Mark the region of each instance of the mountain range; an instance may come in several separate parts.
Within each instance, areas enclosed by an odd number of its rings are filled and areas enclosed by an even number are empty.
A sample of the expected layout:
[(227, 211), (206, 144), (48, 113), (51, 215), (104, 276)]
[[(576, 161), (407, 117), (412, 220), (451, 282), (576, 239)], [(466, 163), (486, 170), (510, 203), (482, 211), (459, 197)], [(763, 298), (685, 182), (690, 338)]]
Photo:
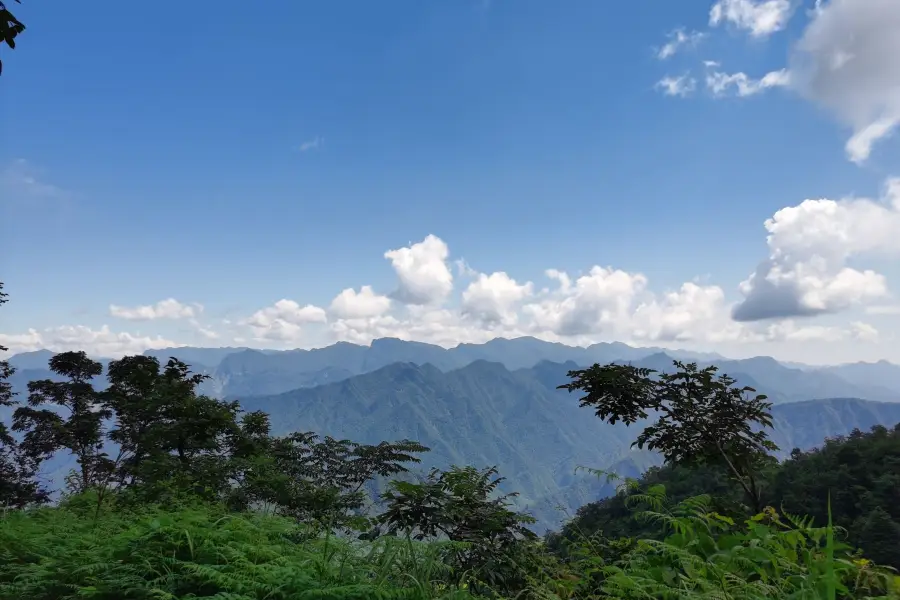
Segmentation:
[[(818, 367), (783, 364), (769, 357), (734, 360), (719, 356), (610, 344), (578, 348), (526, 338), (500, 339), (481, 345), (464, 344), (452, 349), (393, 339), (376, 340), (370, 347), (341, 343), (317, 350), (261, 351), (242, 348), (175, 348), (147, 352), (163, 361), (172, 355), (192, 365), (193, 370), (210, 375), (202, 391), (218, 397), (239, 399), (244, 410), (263, 410), (271, 415), (275, 434), (304, 430), (366, 443), (409, 438), (431, 447), (418, 472), (455, 465), (496, 466), (507, 480), (506, 489), (522, 493), (516, 503), (539, 518), (539, 530), (557, 525), (567, 513), (610, 492), (609, 485), (589, 475), (575, 473), (578, 466), (611, 470), (623, 476), (636, 476), (659, 461), (658, 456), (629, 448), (642, 426), (609, 425), (598, 420), (589, 409), (579, 408), (577, 397), (557, 388), (571, 370), (597, 362), (628, 362), (662, 371), (671, 370), (674, 359), (717, 365), (721, 371), (769, 396), (773, 402), (774, 438), (784, 458), (793, 448), (810, 449), (829, 437), (879, 424), (891, 426), (900, 421), (900, 367), (887, 362)], [(47, 362), (53, 353), (42, 351), (11, 356), (10, 363), (19, 370), (11, 380), (16, 390), (24, 393), (27, 381), (49, 377)], [(50, 464), (55, 482), (68, 470), (66, 459)]]
[[(191, 365), (193, 370), (211, 376), (203, 385), (202, 392), (216, 397), (239, 398), (250, 395), (267, 395), (336, 382), (396, 363), (430, 364), (445, 373), (480, 360), (499, 363), (512, 370), (532, 367), (542, 361), (561, 363), (570, 361), (581, 367), (596, 363), (627, 362), (661, 370), (671, 369), (673, 359), (696, 362), (703, 366), (713, 364), (745, 385), (749, 385), (768, 395), (776, 403), (826, 397), (854, 397), (882, 401), (900, 401), (900, 366), (885, 361), (821, 367), (781, 363), (768, 356), (734, 360), (715, 354), (653, 348), (638, 348), (615, 342), (576, 347), (525, 337), (513, 339), (498, 338), (483, 344), (462, 344), (449, 349), (434, 345), (388, 338), (374, 340), (369, 346), (340, 342), (320, 349), (279, 351), (242, 348), (203, 348), (185, 347), (146, 351), (164, 363), (171, 355)], [(9, 362), (18, 369), (17, 381), (47, 377), (47, 361), (54, 354), (46, 350), (12, 355)]]

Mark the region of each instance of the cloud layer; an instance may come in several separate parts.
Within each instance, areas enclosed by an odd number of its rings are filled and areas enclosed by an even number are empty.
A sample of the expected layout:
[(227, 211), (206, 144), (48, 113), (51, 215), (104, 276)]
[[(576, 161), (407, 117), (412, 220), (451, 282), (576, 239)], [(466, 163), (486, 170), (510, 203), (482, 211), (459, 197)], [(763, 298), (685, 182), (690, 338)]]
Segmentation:
[[(504, 337), (531, 336), (578, 345), (612, 339), (636, 344), (710, 348), (720, 344), (775, 342), (877, 341), (880, 335), (870, 324), (853, 319), (845, 327), (811, 322), (807, 318), (857, 308), (877, 316), (898, 313), (884, 274), (856, 265), (862, 260), (900, 257), (900, 179), (889, 179), (881, 198), (809, 199), (780, 210), (764, 223), (769, 254), (737, 288), (732, 302), (723, 286), (690, 281), (672, 290), (653, 291), (646, 275), (598, 264), (576, 273), (549, 267), (538, 281), (518, 280), (505, 271), (480, 272), (461, 258), (453, 258), (446, 242), (435, 235), (383, 253), (397, 280), (394, 288), (384, 293), (367, 284), (339, 291), (325, 307), (286, 298), (215, 327), (199, 322), (204, 305), (169, 298), (152, 304), (129, 307), (110, 305), (109, 315), (123, 321), (182, 322), (201, 340), (269, 347), (305, 347), (343, 340), (362, 344), (383, 336), (448, 345)], [(16, 351), (45, 347), (55, 350), (82, 349), (108, 357), (180, 344), (168, 337), (115, 332), (104, 324), (98, 331), (82, 325), (68, 325), (0, 337), (0, 342)]]

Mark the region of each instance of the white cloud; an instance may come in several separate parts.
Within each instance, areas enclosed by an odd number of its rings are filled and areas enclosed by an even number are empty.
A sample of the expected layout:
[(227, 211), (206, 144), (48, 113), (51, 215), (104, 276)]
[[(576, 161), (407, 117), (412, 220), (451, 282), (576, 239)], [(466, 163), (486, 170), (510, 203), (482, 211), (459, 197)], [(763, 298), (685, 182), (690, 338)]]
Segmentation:
[(196, 332), (204, 338), (211, 341), (219, 339), (220, 335), (214, 330), (201, 324), (200, 322), (195, 319), (191, 319), (189, 322)]
[(390, 260), (399, 280), (399, 286), (392, 296), (404, 304), (421, 305), (441, 303), (453, 290), (453, 277), (447, 263), (449, 251), (443, 240), (433, 235), (429, 235), (422, 241), (399, 249), (387, 251), (383, 256)]
[(358, 292), (351, 288), (344, 289), (331, 303), (329, 309), (330, 313), (340, 319), (361, 319), (377, 317), (389, 311), (391, 307), (391, 301), (388, 297), (376, 294), (371, 286), (363, 285)]
[(298, 147), (299, 152), (306, 152), (314, 150), (317, 150), (324, 141), (323, 139), (317, 136), (311, 140), (301, 143)]
[(299, 339), (303, 326), (312, 323), (323, 323), (328, 320), (324, 309), (311, 305), (302, 306), (293, 300), (283, 299), (278, 301), (274, 305), (257, 311), (241, 323), (252, 329), (257, 339), (285, 342)]
[(869, 342), (877, 342), (880, 338), (880, 334), (878, 330), (870, 324), (863, 322), (856, 321), (851, 323), (851, 331), (853, 337), (859, 340)]
[[(724, 96), (733, 88), (740, 97), (755, 95), (767, 89), (775, 87), (784, 87), (790, 84), (790, 73), (784, 69), (768, 73), (759, 79), (752, 79), (742, 72), (729, 74), (719, 71), (709, 71), (706, 76), (706, 87), (716, 96)], [(717, 67), (719, 63), (707, 63), (707, 67)]]
[(661, 60), (665, 60), (676, 54), (680, 49), (688, 47), (694, 47), (704, 38), (706, 34), (695, 31), (687, 32), (682, 28), (676, 28), (667, 35), (668, 42), (661, 47), (657, 52), (657, 57)]
[(705, 336), (708, 341), (732, 341), (740, 339), (742, 334), (741, 327), (736, 325), (729, 319), (723, 290), (717, 286), (702, 286), (692, 282), (686, 282), (679, 290), (666, 293), (659, 299), (652, 299), (639, 305), (635, 311), (631, 326), (633, 339), (644, 341), (667, 342), (686, 342), (693, 341), (699, 336)]
[(784, 29), (793, 13), (794, 5), (790, 0), (718, 0), (710, 10), (709, 20), (710, 26), (717, 26), (724, 23), (729, 23), (739, 28), (748, 31), (753, 37), (764, 37)]
[(855, 257), (900, 255), (900, 180), (889, 180), (883, 199), (807, 200), (797, 206), (781, 209), (767, 221), (769, 256), (740, 287), (746, 299), (734, 309), (734, 319), (745, 321), (836, 312), (854, 305), (871, 302), (888, 296), (885, 276), (870, 270), (859, 270), (847, 266), (848, 260)]
[(42, 330), (30, 329), (25, 334), (13, 335), (0, 335), (0, 345), (8, 346), (12, 352), (24, 352), (42, 349), (47, 349), (58, 352), (83, 350), (93, 356), (116, 358), (127, 355), (138, 354), (148, 349), (159, 349), (184, 345), (158, 336), (146, 336), (124, 332), (113, 332), (104, 324), (98, 331), (82, 325), (66, 325)]
[(630, 273), (608, 267), (593, 266), (589, 273), (573, 280), (567, 273), (551, 269), (545, 274), (559, 283), (558, 289), (543, 300), (525, 305), (522, 311), (530, 317), (535, 328), (551, 332), (559, 336), (573, 336), (597, 334), (614, 329), (629, 315), (630, 309), (638, 294), (646, 290), (647, 278), (639, 273)]
[(868, 158), (875, 143), (885, 139), (900, 125), (900, 40), (900, 3), (895, 0), (833, 0), (815, 9), (812, 19), (795, 48), (791, 59), (792, 87), (805, 97), (825, 108), (853, 130), (846, 146), (847, 157), (858, 163)]
[(192, 318), (203, 311), (203, 306), (196, 303), (190, 305), (181, 303), (173, 298), (169, 298), (152, 305), (143, 305), (132, 307), (125, 307), (112, 304), (109, 307), (109, 314), (114, 317), (126, 320), (141, 321), (147, 320), (168, 319), (172, 320)]
[[(579, 274), (551, 268), (544, 272), (551, 284), (541, 288), (503, 271), (483, 273), (451, 254), (446, 242), (434, 235), (384, 254), (400, 282), (390, 298), (368, 285), (344, 289), (333, 298), (327, 309), (285, 298), (244, 318), (217, 321), (224, 335), (207, 328), (191, 315), (196, 306), (183, 305), (171, 299), (154, 305), (129, 308), (111, 307), (111, 312), (131, 318), (186, 318), (196, 335), (267, 347), (308, 347), (340, 340), (363, 343), (386, 336), (450, 346), (526, 335), (575, 345), (614, 340), (635, 344), (702, 349), (773, 344), (815, 345), (819, 342), (878, 342), (878, 331), (867, 323), (855, 322), (842, 326), (795, 321), (790, 318), (832, 312), (889, 296), (883, 275), (856, 267), (856, 261), (867, 256), (900, 256), (900, 180), (890, 180), (883, 199), (811, 200), (780, 210), (767, 221), (769, 256), (742, 286), (743, 302), (730, 302), (721, 286), (691, 281), (661, 293), (651, 291), (647, 277), (641, 273), (596, 265)], [(118, 355), (177, 344), (169, 340), (68, 325), (44, 331), (31, 330), (16, 336), (0, 336), (0, 342), (19, 350), (40, 348), (63, 349), (85, 348), (95, 354)], [(463, 275), (458, 297), (454, 292), (453, 264)], [(870, 314), (884, 314), (891, 311), (873, 307)]]
[(472, 316), (477, 320), (487, 324), (494, 324), (515, 325), (518, 317), (516, 309), (518, 303), (533, 293), (533, 286), (531, 282), (519, 284), (504, 272), (495, 272), (490, 275), (478, 274), (476, 280), (471, 283), (462, 294), (462, 313)]
[(680, 76), (667, 76), (658, 81), (655, 87), (662, 90), (664, 95), (669, 96), (687, 97), (696, 90), (696, 79), (692, 78), (688, 73)]

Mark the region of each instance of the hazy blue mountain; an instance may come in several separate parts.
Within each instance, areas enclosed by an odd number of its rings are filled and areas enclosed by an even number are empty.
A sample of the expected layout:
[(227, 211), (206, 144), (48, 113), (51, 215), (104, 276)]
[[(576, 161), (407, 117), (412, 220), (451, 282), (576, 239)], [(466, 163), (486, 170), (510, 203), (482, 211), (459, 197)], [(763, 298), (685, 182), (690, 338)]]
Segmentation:
[[(462, 344), (449, 350), (435, 345), (389, 338), (374, 340), (370, 346), (341, 342), (320, 349), (276, 351), (239, 348), (175, 348), (149, 351), (144, 354), (155, 356), (163, 363), (172, 355), (192, 366), (193, 370), (210, 376), (200, 391), (219, 397), (237, 398), (247, 396), (270, 395), (336, 382), (395, 363), (429, 364), (442, 371), (451, 371), (480, 360), (499, 363), (511, 370), (533, 367), (542, 361), (569, 362), (582, 367), (597, 363), (628, 362), (662, 371), (671, 370), (673, 359), (717, 365), (743, 385), (749, 385), (778, 403), (825, 397), (856, 397), (882, 401), (900, 401), (900, 367), (887, 363), (845, 365), (822, 368), (793, 368), (768, 357), (734, 360), (719, 358), (714, 354), (632, 347), (618, 342), (595, 344), (585, 348), (543, 341), (528, 336), (514, 339), (498, 338), (483, 344)], [(12, 356), (10, 362), (19, 368), (43, 369), (52, 353), (44, 350)]]
[(544, 341), (531, 337), (512, 339), (498, 338), (483, 344), (461, 344), (449, 350), (435, 345), (389, 338), (375, 339), (369, 347), (342, 342), (324, 348), (309, 350), (292, 350), (267, 354), (252, 349), (227, 355), (215, 370), (214, 376), (226, 397), (275, 394), (373, 371), (393, 363), (406, 362), (421, 365), (429, 364), (442, 371), (458, 369), (479, 360), (499, 363), (510, 369), (530, 368), (542, 361), (561, 362), (571, 361), (582, 367), (599, 362), (643, 360), (650, 356), (661, 355), (670, 367), (672, 358), (687, 360), (710, 360), (718, 355), (673, 350), (664, 356), (659, 348), (636, 348), (620, 343), (601, 343), (585, 348)]
[(173, 348), (157, 349), (144, 351), (142, 355), (156, 357), (162, 364), (166, 364), (172, 356), (183, 362), (190, 365), (203, 365), (207, 368), (214, 368), (218, 366), (227, 355), (248, 350), (248, 348), (242, 347), (227, 347), (211, 348), (189, 347), (175, 347)]
[[(635, 476), (660, 460), (656, 455), (631, 450), (629, 446), (640, 430), (640, 424), (629, 428), (602, 423), (589, 409), (578, 408), (578, 395), (555, 389), (567, 380), (566, 373), (578, 365), (573, 361), (561, 364), (543, 361), (528, 369), (509, 370), (501, 364), (479, 360), (459, 369), (444, 372), (434, 366), (398, 363), (331, 384), (274, 395), (241, 398), (244, 410), (263, 410), (272, 415), (275, 432), (308, 431), (370, 443), (409, 437), (433, 449), (424, 458), (422, 469), (465, 463), (481, 467), (496, 465), (508, 481), (507, 489), (521, 492), (519, 506), (533, 512), (546, 527), (563, 517), (556, 507), (561, 505), (571, 510), (610, 491), (610, 485), (588, 473), (575, 474), (576, 466), (608, 469), (624, 476)], [(900, 403), (881, 403), (855, 399), (830, 399), (777, 405), (773, 410), (776, 427), (772, 437), (781, 447), (782, 458), (795, 446), (806, 450), (821, 443), (826, 437), (848, 433), (855, 427), (865, 429), (878, 422), (889, 426), (900, 421)], [(649, 361), (669, 365), (664, 356), (650, 356)]]
[(747, 376), (756, 382), (758, 391), (772, 397), (773, 401), (788, 402), (830, 397), (857, 397), (881, 401), (900, 401), (900, 393), (867, 382), (853, 383), (831, 372), (820, 370), (810, 371), (790, 368), (769, 357), (755, 357), (747, 359), (718, 361), (714, 363), (721, 371), (735, 377), (738, 381), (742, 381), (741, 375)]
[(272, 396), (243, 398), (241, 403), (245, 410), (263, 410), (272, 415), (276, 433), (308, 430), (367, 443), (406, 438), (417, 440), (432, 449), (424, 458), (423, 468), (470, 464), (482, 467), (497, 465), (510, 482), (510, 489), (521, 491), (521, 505), (531, 505), (570, 482), (577, 464), (608, 466), (623, 457), (637, 431), (604, 424), (578, 408), (576, 398), (552, 388), (565, 381), (565, 373), (572, 365), (544, 363), (538, 369), (511, 372), (499, 363), (479, 361), (446, 373), (431, 365), (398, 363), (336, 383)]
[(876, 425), (892, 426), (900, 422), (900, 403), (867, 401), (856, 398), (831, 398), (788, 403), (772, 407), (774, 429), (771, 438), (780, 448), (779, 456), (786, 457), (794, 447), (804, 450), (821, 445), (824, 438), (845, 435), (854, 429), (865, 431)]
[(49, 350), (36, 350), (38, 351), (26, 352), (13, 355), (7, 359), (8, 363), (15, 368), (21, 370), (28, 369), (32, 370), (43, 369), (47, 369), (49, 360), (56, 354)]
[(900, 366), (887, 361), (883, 360), (873, 363), (860, 362), (819, 368), (816, 371), (835, 375), (854, 385), (867, 386), (877, 386), (894, 391), (900, 396)]

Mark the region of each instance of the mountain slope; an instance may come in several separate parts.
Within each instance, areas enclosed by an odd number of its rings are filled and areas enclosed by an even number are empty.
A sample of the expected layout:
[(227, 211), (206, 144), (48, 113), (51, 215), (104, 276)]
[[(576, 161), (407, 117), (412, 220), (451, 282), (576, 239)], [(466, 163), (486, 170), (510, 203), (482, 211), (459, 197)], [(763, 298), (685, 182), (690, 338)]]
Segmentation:
[[(544, 525), (556, 523), (562, 516), (555, 508), (561, 504), (571, 510), (611, 489), (591, 475), (574, 473), (578, 466), (608, 469), (626, 477), (636, 475), (660, 459), (654, 455), (629, 449), (642, 424), (630, 428), (602, 423), (590, 410), (578, 408), (578, 397), (554, 388), (567, 380), (566, 373), (577, 366), (572, 362), (562, 364), (543, 361), (532, 368), (510, 371), (498, 363), (478, 361), (445, 373), (431, 365), (398, 363), (332, 384), (275, 395), (241, 398), (244, 410), (264, 410), (272, 416), (275, 432), (308, 431), (370, 443), (409, 437), (433, 449), (423, 458), (423, 469), (454, 465), (496, 466), (508, 480), (507, 491), (520, 491), (519, 507), (530, 509)], [(772, 437), (781, 448), (780, 457), (786, 457), (794, 446), (805, 450), (822, 443), (826, 437), (849, 433), (854, 428), (866, 429), (876, 423), (891, 425), (900, 421), (900, 403), (881, 403), (855, 399), (828, 399), (777, 405), (772, 409), (776, 427)]]

